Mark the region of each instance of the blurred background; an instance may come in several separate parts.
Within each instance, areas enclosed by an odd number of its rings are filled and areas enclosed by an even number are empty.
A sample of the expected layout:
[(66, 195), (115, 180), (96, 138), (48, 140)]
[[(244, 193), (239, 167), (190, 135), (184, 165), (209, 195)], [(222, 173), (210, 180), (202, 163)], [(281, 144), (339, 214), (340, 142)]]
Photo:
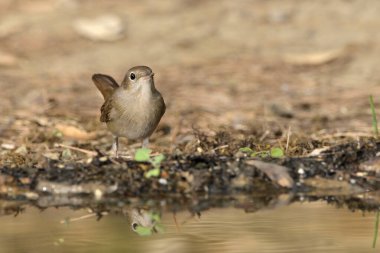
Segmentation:
[(364, 135), (370, 133), (371, 125), (368, 95), (379, 97), (380, 73), (378, 69), (380, 51), (379, 18), (380, 2), (373, 0), (300, 1), (294, 0), (247, 1), (167, 0), (156, 1), (150, 0), (0, 0), (0, 7), (0, 133), (0, 141), (14, 143), (27, 140), (35, 143), (44, 141), (41, 135), (61, 124), (106, 137), (110, 141), (104, 126), (98, 122), (102, 97), (91, 81), (92, 73), (106, 73), (121, 81), (127, 69), (135, 65), (147, 65), (154, 69), (156, 85), (166, 100), (168, 109), (152, 141), (162, 148), (168, 150), (174, 141), (183, 142), (190, 139), (185, 134), (196, 129), (212, 134), (221, 129), (234, 133), (253, 134), (273, 128), (274, 135), (281, 136), (290, 125), (294, 132), (309, 134), (351, 131)]

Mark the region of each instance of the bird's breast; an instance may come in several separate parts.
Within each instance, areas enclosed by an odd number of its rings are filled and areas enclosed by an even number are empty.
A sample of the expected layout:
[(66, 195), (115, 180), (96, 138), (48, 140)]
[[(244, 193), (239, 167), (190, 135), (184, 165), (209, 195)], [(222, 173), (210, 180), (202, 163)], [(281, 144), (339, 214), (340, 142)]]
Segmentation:
[(162, 115), (159, 115), (157, 108), (159, 106), (156, 101), (151, 95), (150, 97), (144, 96), (130, 96), (128, 94), (122, 98), (115, 101), (115, 119), (107, 123), (108, 128), (116, 135), (126, 137), (129, 139), (140, 139), (148, 137), (153, 132), (157, 125)]

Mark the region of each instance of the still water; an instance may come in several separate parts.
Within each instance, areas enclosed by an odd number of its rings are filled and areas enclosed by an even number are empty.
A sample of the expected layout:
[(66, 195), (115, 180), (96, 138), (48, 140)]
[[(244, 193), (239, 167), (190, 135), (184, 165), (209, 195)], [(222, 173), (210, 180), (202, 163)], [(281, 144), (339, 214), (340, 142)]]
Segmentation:
[[(122, 212), (106, 214), (100, 219), (86, 209), (73, 210), (67, 207), (40, 209), (27, 205), (22, 212), (16, 215), (3, 213), (0, 219), (0, 253), (91, 252), (183, 252), (187, 253), (194, 252), (332, 252), (380, 252), (380, 244), (374, 250), (372, 247), (376, 215), (375, 213), (352, 212), (344, 208), (337, 209), (335, 206), (320, 202), (296, 203), (285, 206), (248, 213), (243, 210), (232, 207), (220, 208), (211, 208), (202, 212), (199, 217), (187, 211), (180, 211), (175, 214), (162, 210), (157, 220), (161, 229), (149, 236), (141, 236), (132, 230), (131, 223), (139, 219), (130, 214), (136, 210), (128, 210), (129, 216)], [(137, 215), (144, 216), (145, 211), (140, 211)]]

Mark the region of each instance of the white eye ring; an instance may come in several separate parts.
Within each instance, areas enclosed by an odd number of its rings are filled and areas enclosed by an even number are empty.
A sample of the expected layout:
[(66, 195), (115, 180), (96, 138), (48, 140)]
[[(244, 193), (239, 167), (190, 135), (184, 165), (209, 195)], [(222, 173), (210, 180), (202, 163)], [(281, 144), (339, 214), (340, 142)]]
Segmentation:
[(131, 79), (129, 80), (133, 80), (132, 81), (136, 79), (136, 77), (134, 73), (132, 72), (129, 77)]

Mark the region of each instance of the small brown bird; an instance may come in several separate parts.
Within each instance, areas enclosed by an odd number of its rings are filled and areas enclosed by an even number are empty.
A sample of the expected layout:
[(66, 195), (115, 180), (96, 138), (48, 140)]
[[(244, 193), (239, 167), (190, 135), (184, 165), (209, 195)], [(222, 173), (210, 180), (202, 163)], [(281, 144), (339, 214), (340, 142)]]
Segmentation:
[(137, 66), (128, 70), (120, 86), (111, 76), (100, 74), (93, 74), (92, 79), (96, 86), (102, 94), (105, 101), (101, 108), (101, 112), (100, 121), (106, 123), (108, 129), (112, 132), (115, 137), (112, 149), (117, 157), (119, 148), (118, 137), (126, 137), (131, 140), (143, 140), (142, 146), (147, 147), (149, 143), (149, 138), (156, 128), (166, 109), (165, 103), (160, 93), (155, 87), (153, 78), (154, 74), (150, 68), (146, 66)]

